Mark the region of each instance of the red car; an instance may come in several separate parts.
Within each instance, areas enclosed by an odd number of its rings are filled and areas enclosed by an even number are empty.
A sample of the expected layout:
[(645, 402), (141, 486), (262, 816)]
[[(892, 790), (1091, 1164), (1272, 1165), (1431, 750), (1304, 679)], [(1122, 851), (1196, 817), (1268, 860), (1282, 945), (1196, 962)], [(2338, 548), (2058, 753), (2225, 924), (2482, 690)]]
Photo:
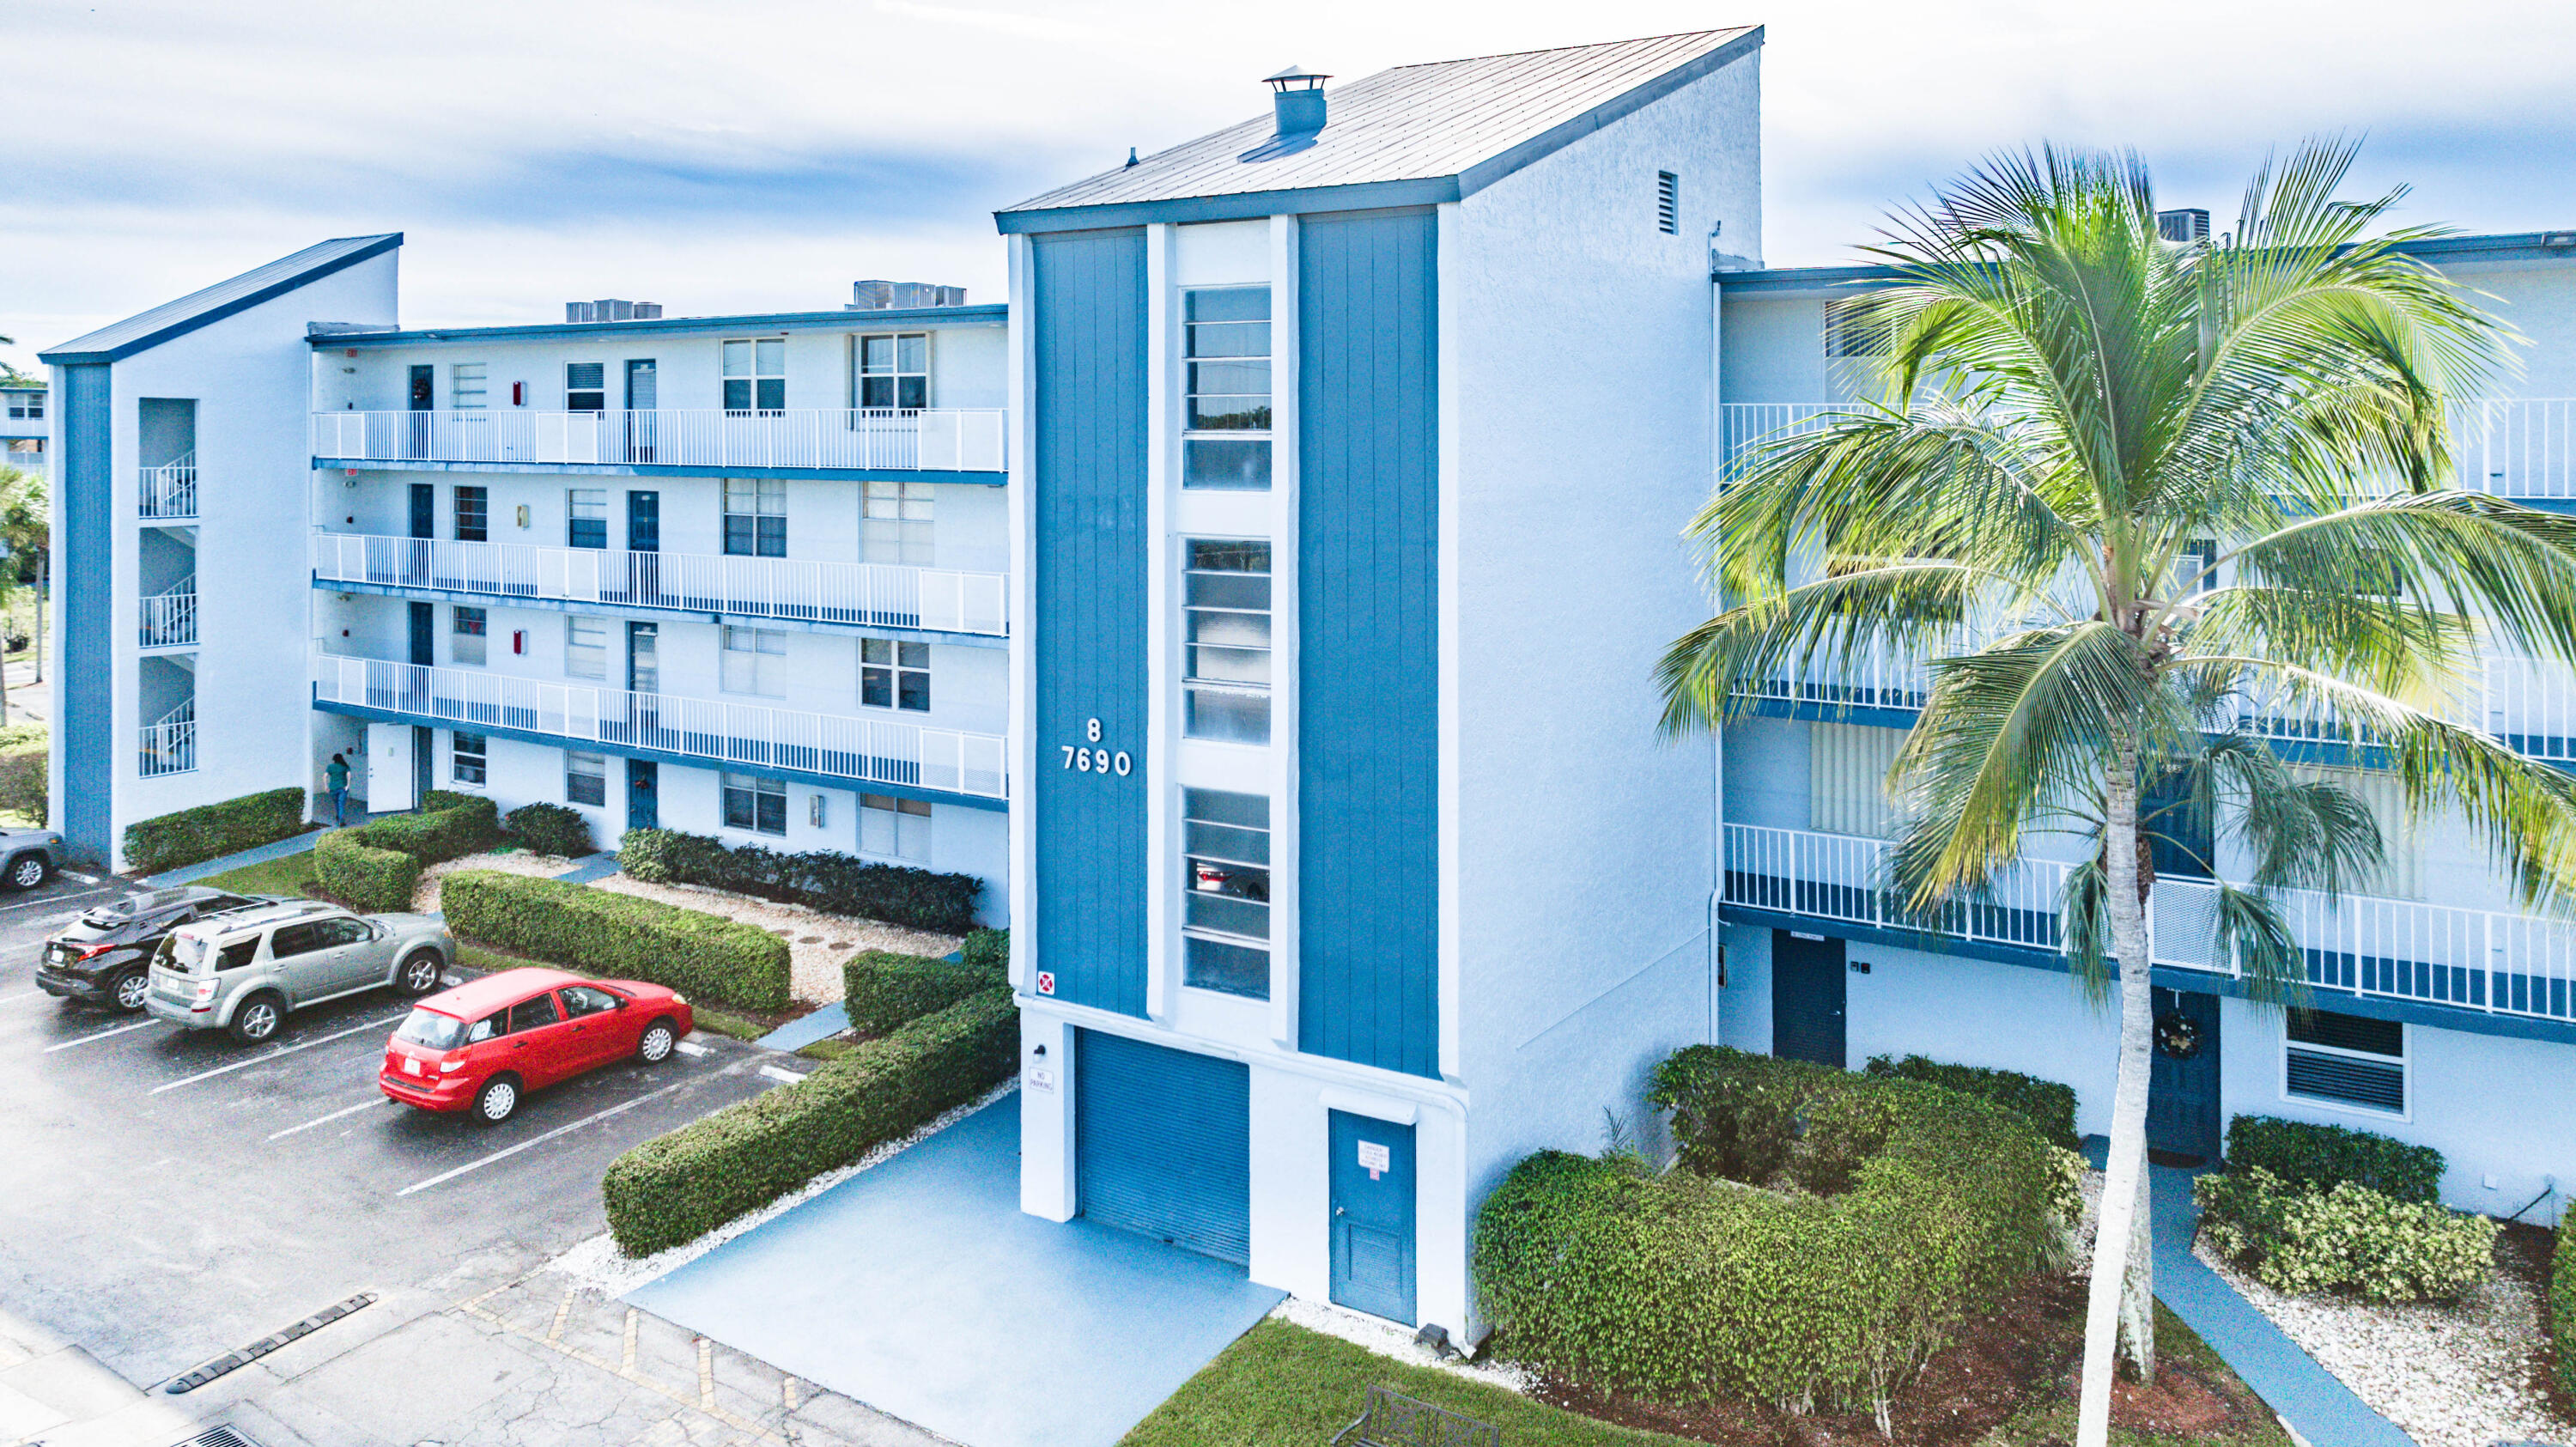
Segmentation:
[(694, 1026), (693, 1011), (684, 997), (663, 986), (623, 980), (592, 980), (551, 968), (519, 968), (488, 975), (423, 999), (390, 1039), (379, 1078), (381, 1090), (396, 1101), (433, 1111), (471, 1110), (479, 1122), (495, 1125), (513, 1114), (524, 1094), (620, 1059), (659, 1063)]

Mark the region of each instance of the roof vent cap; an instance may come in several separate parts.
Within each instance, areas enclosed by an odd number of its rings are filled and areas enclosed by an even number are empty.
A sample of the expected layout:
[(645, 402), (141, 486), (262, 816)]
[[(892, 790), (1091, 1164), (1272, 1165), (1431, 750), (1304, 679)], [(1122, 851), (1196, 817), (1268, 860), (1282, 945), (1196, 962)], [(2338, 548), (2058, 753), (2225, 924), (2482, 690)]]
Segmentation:
[(1273, 88), (1277, 135), (1282, 138), (1313, 135), (1326, 125), (1326, 103), (1323, 83), (1330, 77), (1292, 64), (1264, 80)]

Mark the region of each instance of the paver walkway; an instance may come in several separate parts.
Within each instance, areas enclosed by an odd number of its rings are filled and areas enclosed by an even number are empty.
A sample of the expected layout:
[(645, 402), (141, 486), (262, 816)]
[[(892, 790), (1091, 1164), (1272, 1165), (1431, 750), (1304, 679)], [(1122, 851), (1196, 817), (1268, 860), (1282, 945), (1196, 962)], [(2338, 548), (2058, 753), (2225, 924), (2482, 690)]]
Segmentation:
[(1021, 1213), (1018, 1198), (1019, 1101), (1010, 1096), (627, 1297), (630, 1303), (879, 1410), (974, 1447), (1108, 1447), (1284, 1297), (1247, 1281), (1239, 1268), (1081, 1219), (1060, 1225)]

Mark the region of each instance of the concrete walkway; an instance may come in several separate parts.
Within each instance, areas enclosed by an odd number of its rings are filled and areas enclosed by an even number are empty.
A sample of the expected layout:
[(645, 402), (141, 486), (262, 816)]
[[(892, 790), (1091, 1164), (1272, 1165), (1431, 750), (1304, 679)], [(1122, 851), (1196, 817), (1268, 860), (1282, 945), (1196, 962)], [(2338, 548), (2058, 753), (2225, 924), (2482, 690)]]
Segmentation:
[(618, 857), (614, 852), (602, 851), (585, 856), (573, 862), (574, 867), (554, 877), (562, 881), (585, 884), (592, 883), (616, 873), (619, 868)]
[(1011, 1096), (631, 1294), (629, 1303), (880, 1410), (972, 1447), (1108, 1447), (1284, 1297), (1248, 1282), (1240, 1268), (1081, 1219), (1059, 1225), (1021, 1213), (1018, 1200), (1019, 1101)]
[[(834, 1001), (782, 1026), (756, 1042), (767, 1048), (784, 1051), (795, 1051), (815, 1042), (846, 1031), (850, 1026), (844, 1002)], [(961, 949), (943, 958), (951, 963), (963, 963), (964, 957)]]
[[(2156, 1296), (2206, 1342), (2304, 1441), (2326, 1447), (2414, 1447), (2412, 1438), (2374, 1411), (2191, 1252), (2198, 1214), (2190, 1185), (2203, 1170), (2149, 1166)], [(2104, 1163), (2108, 1142), (2096, 1135), (2086, 1140), (2086, 1156), (2098, 1170)]]

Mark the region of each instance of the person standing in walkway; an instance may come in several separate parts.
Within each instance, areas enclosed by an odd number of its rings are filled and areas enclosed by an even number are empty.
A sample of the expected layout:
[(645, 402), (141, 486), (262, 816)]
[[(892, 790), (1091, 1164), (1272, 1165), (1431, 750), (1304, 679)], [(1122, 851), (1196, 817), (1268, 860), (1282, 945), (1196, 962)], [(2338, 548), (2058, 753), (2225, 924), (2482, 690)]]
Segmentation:
[(342, 754), (335, 751), (325, 769), (326, 787), (335, 809), (335, 827), (344, 827), (350, 770)]

